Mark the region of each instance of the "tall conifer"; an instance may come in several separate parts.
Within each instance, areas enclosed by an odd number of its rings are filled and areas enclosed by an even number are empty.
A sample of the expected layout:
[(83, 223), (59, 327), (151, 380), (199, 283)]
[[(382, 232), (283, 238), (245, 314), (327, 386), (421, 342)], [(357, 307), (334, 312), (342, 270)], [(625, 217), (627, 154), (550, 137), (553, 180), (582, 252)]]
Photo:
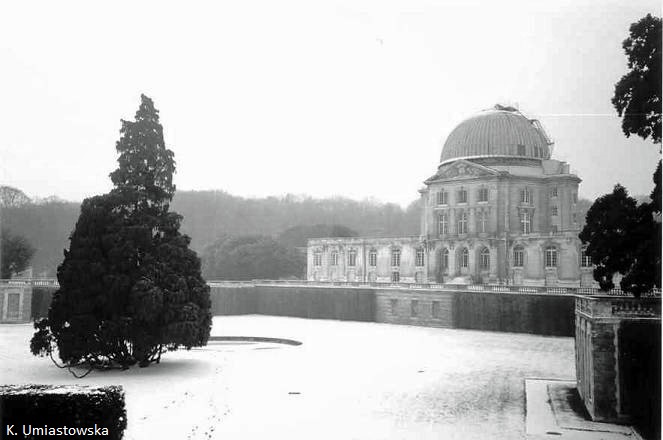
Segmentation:
[(189, 248), (190, 238), (179, 232), (182, 216), (168, 211), (175, 189), (173, 178), (175, 165), (173, 152), (166, 148), (158, 115), (151, 99), (143, 95), (134, 121), (122, 121), (121, 136), (116, 145), (118, 153), (118, 168), (109, 175), (115, 187), (110, 193), (85, 199), (63, 263), (58, 267), (59, 290), (54, 295), (48, 318), (35, 324), (36, 332), (31, 345), (34, 354), (52, 353), (53, 345), (57, 346), (60, 359), (67, 365), (118, 366), (125, 368), (137, 362), (143, 367), (159, 360), (164, 350), (204, 345), (207, 341), (211, 326), (209, 289), (201, 275), (199, 257)]

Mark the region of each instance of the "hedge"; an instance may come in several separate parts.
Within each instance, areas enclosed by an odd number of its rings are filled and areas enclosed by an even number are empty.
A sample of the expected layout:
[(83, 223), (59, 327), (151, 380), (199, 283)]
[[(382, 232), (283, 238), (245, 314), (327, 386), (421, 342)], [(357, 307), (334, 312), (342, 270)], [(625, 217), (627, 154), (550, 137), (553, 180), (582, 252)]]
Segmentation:
[(57, 438), (61, 436), (104, 438), (115, 440), (122, 439), (127, 423), (124, 392), (120, 386), (94, 387), (70, 385), (61, 386), (33, 384), (29, 385), (10, 385), (0, 386), (0, 425), (7, 438), (21, 439), (36, 438)]

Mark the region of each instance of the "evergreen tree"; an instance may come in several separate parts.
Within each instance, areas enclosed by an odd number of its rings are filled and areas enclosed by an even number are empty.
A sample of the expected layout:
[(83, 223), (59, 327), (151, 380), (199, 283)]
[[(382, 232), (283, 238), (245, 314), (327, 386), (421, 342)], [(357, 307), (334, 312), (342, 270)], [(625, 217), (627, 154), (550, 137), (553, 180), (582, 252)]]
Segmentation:
[(157, 111), (149, 98), (141, 95), (142, 101), (134, 121), (122, 121), (121, 137), (116, 146), (119, 155), (117, 168), (110, 176), (115, 188), (110, 193), (85, 199), (63, 263), (58, 267), (59, 290), (54, 295), (48, 318), (35, 324), (36, 332), (31, 343), (32, 354), (52, 354), (53, 345), (57, 346), (60, 359), (68, 366), (78, 365), (127, 367), (137, 362), (144, 367), (157, 360), (165, 350), (205, 345), (211, 326), (209, 289), (201, 275), (200, 260), (189, 247), (190, 239), (179, 232), (182, 217), (168, 210), (175, 191), (173, 180), (175, 165), (172, 151), (166, 148)]

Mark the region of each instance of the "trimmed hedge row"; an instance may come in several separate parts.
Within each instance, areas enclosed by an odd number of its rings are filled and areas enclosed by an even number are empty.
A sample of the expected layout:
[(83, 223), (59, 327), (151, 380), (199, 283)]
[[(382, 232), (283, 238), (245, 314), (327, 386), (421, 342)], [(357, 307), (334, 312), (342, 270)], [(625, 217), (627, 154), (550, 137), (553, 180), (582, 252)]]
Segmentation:
[(496, 293), (474, 292), (455, 292), (453, 303), (453, 328), (460, 328), (493, 331), (526, 333), (555, 336), (575, 336), (575, 296), (549, 295), (502, 294)]
[(63, 436), (102, 438), (117, 440), (122, 438), (127, 425), (124, 391), (118, 386), (96, 387), (79, 386), (25, 385), (0, 386), (0, 424), (7, 438), (27, 439), (36, 438), (56, 438)]
[[(247, 287), (213, 287), (212, 292), (213, 315), (263, 314), (268, 315), (377, 322), (375, 289), (337, 288), (290, 286), (251, 286)], [(513, 294), (463, 291), (444, 293), (452, 296), (451, 313), (451, 327), (457, 328), (493, 331), (526, 333), (556, 336), (573, 336), (575, 329), (574, 323), (575, 297), (571, 296), (536, 294)], [(408, 322), (412, 317), (408, 314), (394, 318), (394, 323)], [(409, 291), (404, 294), (413, 299), (421, 299), (421, 292)], [(427, 300), (431, 300), (429, 291), (426, 295)], [(385, 290), (380, 292), (383, 299)]]
[(256, 286), (257, 304), (256, 313), (268, 315), (289, 316), (318, 319), (330, 319), (373, 322), (375, 318), (375, 294), (373, 289), (344, 289), (317, 287), (269, 286)]

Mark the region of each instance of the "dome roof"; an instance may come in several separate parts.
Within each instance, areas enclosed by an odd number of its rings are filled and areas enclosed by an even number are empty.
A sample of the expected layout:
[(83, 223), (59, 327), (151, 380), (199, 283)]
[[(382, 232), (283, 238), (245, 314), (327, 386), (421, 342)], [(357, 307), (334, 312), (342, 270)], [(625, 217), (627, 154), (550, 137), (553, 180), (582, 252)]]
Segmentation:
[(552, 141), (548, 137), (538, 120), (530, 120), (513, 107), (505, 107), (497, 105), (492, 109), (483, 111), (463, 121), (450, 133), (443, 147), (441, 157), (441, 163), (449, 162), (462, 158), (472, 158), (501, 156), (536, 159), (550, 159)]

